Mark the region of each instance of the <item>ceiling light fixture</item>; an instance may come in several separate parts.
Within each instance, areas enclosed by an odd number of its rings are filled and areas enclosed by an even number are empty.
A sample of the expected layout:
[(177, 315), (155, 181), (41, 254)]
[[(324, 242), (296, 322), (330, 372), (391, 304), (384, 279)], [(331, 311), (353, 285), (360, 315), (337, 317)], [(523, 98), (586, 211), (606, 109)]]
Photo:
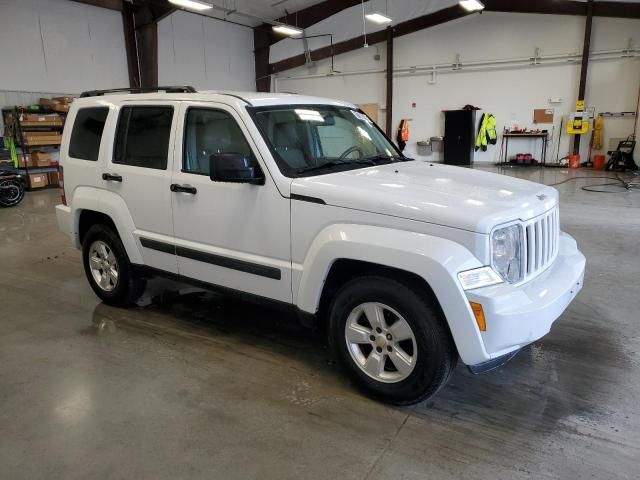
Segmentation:
[(201, 0), (169, 0), (170, 3), (189, 9), (200, 11), (208, 10), (213, 8), (212, 4), (205, 2)]
[(379, 24), (384, 24), (392, 22), (392, 19), (385, 15), (379, 12), (373, 12), (365, 15), (366, 19), (372, 22)]
[(480, 11), (484, 9), (485, 7), (483, 3), (478, 0), (461, 0), (460, 2), (459, 0), (459, 5), (469, 12)]
[(290, 36), (298, 35), (302, 35), (304, 33), (302, 29), (292, 26), (284, 24), (280, 24), (278, 25), (274, 25), (272, 28), (275, 32)]

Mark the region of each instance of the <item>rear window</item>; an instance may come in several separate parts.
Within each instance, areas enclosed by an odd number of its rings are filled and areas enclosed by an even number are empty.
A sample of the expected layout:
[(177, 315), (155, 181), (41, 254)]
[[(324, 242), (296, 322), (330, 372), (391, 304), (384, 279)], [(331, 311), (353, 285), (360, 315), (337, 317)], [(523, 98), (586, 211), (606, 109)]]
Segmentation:
[(123, 107), (120, 113), (116, 136), (113, 163), (163, 170), (167, 167), (169, 140), (174, 107), (168, 106), (134, 106), (132, 107)]
[(83, 108), (78, 110), (73, 127), (69, 148), (69, 156), (78, 159), (93, 161), (97, 161), (99, 153), (101, 139), (109, 109), (106, 107), (95, 107), (93, 108)]

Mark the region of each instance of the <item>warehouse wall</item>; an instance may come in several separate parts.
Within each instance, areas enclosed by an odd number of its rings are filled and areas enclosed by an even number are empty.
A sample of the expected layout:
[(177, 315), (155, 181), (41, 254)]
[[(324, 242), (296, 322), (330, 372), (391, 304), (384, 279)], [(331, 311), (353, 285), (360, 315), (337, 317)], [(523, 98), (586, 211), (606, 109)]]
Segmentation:
[(160, 84), (186, 84), (202, 90), (234, 90), (255, 91), (255, 74), (253, 48), (253, 29), (185, 12), (179, 10), (158, 22), (158, 63)]
[[(579, 62), (555, 66), (541, 66), (487, 71), (461, 72), (438, 75), (435, 84), (430, 84), (431, 74), (416, 74), (395, 77), (393, 120), (396, 127), (401, 118), (410, 118), (411, 138), (406, 151), (409, 156), (438, 160), (438, 154), (426, 156), (417, 148), (416, 141), (443, 134), (443, 110), (472, 104), (496, 115), (499, 132), (506, 125), (516, 124), (532, 128), (533, 108), (555, 108), (554, 136), (548, 154), (555, 157), (560, 136), (560, 157), (569, 153), (571, 137), (558, 134), (561, 117), (574, 109), (580, 70)], [(584, 17), (496, 13), (471, 16), (395, 39), (395, 54), (394, 63), (396, 67), (453, 62), (459, 53), (462, 62), (533, 56), (536, 46), (542, 55), (559, 53), (580, 52), (584, 33)], [(586, 104), (595, 106), (597, 111), (635, 110), (640, 80), (640, 63), (638, 59), (618, 59), (590, 63)], [(336, 97), (356, 103), (376, 103), (385, 107), (385, 88), (384, 73), (362, 75), (325, 77), (313, 79), (277, 79), (277, 90)], [(640, 41), (640, 20), (605, 18), (594, 18), (592, 51), (627, 48), (629, 38), (637, 46)], [(335, 70), (343, 71), (385, 68), (385, 48), (383, 43), (335, 57)], [(633, 132), (633, 119), (605, 119), (605, 138), (625, 137)], [(282, 73), (281, 76), (296, 76), (327, 72), (330, 67), (329, 60), (323, 60), (310, 68), (304, 67)], [(293, 40), (285, 40), (272, 47), (272, 61), (298, 53)], [(490, 147), (489, 151), (476, 153), (476, 161), (498, 161), (499, 147)], [(519, 151), (536, 153), (535, 144), (526, 142), (510, 145), (511, 154)], [(583, 136), (581, 154), (584, 159), (588, 154), (588, 136)], [(341, 24), (342, 19), (336, 19), (333, 26), (329, 20), (324, 26), (326, 32)], [(562, 104), (550, 104), (548, 100), (553, 97), (562, 97)], [(361, 34), (351, 27), (351, 36)], [(378, 62), (373, 58), (377, 52), (381, 57)]]
[(121, 13), (114, 11), (65, 0), (0, 0), (0, 90), (32, 92), (71, 92), (78, 93), (83, 90), (128, 85), (128, 78)]
[[(116, 11), (85, 5), (67, 0), (0, 0), (0, 107), (36, 103), (40, 97), (77, 94), (84, 90), (128, 85), (128, 76), (121, 14)], [(2, 121), (0, 117), (0, 135), (3, 131)]]

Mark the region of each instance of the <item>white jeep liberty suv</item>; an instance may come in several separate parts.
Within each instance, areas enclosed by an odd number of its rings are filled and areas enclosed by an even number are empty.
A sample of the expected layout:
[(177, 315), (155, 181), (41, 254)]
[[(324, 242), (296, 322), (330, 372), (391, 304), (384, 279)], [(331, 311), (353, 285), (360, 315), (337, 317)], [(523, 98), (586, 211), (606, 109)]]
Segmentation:
[(335, 352), (354, 381), (372, 395), (390, 403), (409, 404), (431, 397), (447, 382), (459, 358), (476, 374), (506, 363), (522, 347), (544, 336), (581, 289), (586, 261), (571, 237), (560, 230), (557, 192), (554, 188), (497, 174), (407, 159), (363, 112), (344, 102), (290, 94), (197, 92), (190, 87), (166, 87), (150, 93), (125, 94), (120, 90), (86, 92), (71, 106), (60, 152), (63, 177), (62, 204), (56, 207), (59, 226), (82, 251), (84, 268), (91, 287), (105, 303), (124, 307), (137, 299), (150, 275), (168, 275), (176, 279), (291, 306), (306, 318), (323, 322)]

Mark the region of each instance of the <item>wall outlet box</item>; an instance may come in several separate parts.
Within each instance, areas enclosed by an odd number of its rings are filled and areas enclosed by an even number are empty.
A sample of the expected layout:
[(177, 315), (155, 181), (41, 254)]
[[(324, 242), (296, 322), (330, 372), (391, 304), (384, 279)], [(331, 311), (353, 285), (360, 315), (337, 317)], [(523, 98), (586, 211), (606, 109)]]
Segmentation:
[(560, 97), (553, 97), (549, 98), (549, 103), (554, 104), (558, 104), (562, 103), (562, 98)]

